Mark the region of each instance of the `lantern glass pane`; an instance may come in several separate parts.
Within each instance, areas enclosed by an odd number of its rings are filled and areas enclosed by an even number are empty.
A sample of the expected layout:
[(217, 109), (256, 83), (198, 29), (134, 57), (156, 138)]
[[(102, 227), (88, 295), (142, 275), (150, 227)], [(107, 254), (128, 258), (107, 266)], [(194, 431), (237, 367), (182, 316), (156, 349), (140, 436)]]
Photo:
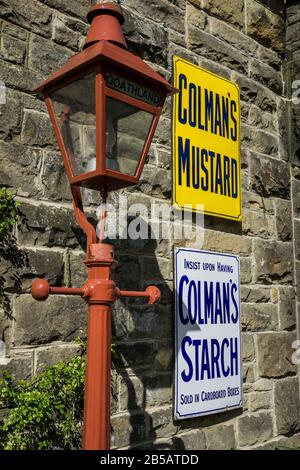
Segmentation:
[(58, 90), (51, 96), (60, 130), (69, 159), (72, 171), (74, 176), (96, 170), (96, 117), (95, 94), (95, 74), (90, 74), (73, 82)]
[(110, 170), (114, 170), (131, 176), (135, 175), (137, 168), (154, 116), (150, 113), (132, 106), (123, 102), (107, 97), (106, 110), (106, 168)]

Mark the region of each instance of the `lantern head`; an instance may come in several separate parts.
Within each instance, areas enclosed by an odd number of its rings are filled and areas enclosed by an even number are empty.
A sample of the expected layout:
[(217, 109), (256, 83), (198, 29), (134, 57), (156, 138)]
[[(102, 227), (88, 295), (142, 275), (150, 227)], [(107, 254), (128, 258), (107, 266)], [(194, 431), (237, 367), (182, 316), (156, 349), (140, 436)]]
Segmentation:
[(175, 91), (169, 83), (138, 57), (128, 51), (121, 27), (124, 17), (119, 7), (111, 3), (103, 3), (93, 7), (86, 17), (91, 24), (83, 51), (75, 55), (61, 68), (35, 90), (44, 96), (64, 163), (70, 184), (95, 189), (106, 187), (109, 191), (136, 184), (139, 180), (166, 97)]

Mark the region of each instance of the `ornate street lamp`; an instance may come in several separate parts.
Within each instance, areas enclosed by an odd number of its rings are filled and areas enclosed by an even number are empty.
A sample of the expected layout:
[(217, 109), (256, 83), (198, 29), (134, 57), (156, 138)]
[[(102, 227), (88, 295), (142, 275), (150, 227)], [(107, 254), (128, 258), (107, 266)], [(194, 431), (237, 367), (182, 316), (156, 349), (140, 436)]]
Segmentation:
[(120, 296), (145, 297), (151, 305), (159, 300), (160, 292), (156, 286), (150, 286), (143, 292), (120, 291), (112, 280), (111, 269), (115, 263), (113, 246), (103, 243), (106, 215), (103, 211), (99, 240), (93, 226), (88, 221), (83, 209), (80, 186), (100, 191), (105, 203), (107, 192), (136, 184), (139, 180), (166, 97), (176, 91), (169, 83), (140, 59), (128, 51), (121, 27), (124, 17), (119, 7), (112, 3), (103, 3), (93, 7), (86, 17), (91, 25), (83, 50), (74, 56), (39, 87), (35, 91), (43, 94), (52, 123), (72, 192), (75, 217), (87, 236), (87, 250), (85, 262), (88, 269), (88, 282), (80, 288), (66, 288), (50, 287), (45, 279), (35, 280), (32, 285), (32, 296), (38, 300), (46, 300), (49, 294), (60, 294), (81, 295), (89, 304), (86, 382), (85, 391), (83, 448), (87, 450), (109, 450), (110, 422), (110, 354), (111, 332), (111, 305)]

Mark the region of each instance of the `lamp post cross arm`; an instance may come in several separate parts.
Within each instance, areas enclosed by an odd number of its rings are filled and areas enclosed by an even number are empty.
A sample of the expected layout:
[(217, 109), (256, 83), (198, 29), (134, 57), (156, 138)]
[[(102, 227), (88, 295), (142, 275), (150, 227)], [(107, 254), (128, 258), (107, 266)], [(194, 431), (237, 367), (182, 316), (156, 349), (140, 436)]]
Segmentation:
[[(36, 279), (32, 284), (31, 291), (32, 295), (36, 300), (43, 301), (47, 299), (50, 294), (61, 295), (77, 295), (83, 297), (85, 300), (93, 302), (97, 301), (103, 303), (112, 303), (117, 299), (126, 297), (143, 298), (147, 299), (149, 305), (155, 304), (159, 301), (161, 296), (160, 291), (156, 286), (149, 286), (143, 291), (129, 291), (121, 290), (114, 285), (113, 281), (99, 281), (92, 284), (87, 283), (80, 288), (71, 288), (50, 286), (48, 281), (45, 279)], [(103, 296), (103, 289), (109, 292), (109, 295)], [(101, 291), (99, 296), (99, 290)]]

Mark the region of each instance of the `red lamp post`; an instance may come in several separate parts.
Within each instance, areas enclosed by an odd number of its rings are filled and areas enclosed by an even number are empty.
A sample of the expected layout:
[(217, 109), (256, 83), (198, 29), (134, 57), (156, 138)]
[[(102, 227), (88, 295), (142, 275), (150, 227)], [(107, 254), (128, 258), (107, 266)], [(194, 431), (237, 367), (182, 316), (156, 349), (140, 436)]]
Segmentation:
[(85, 392), (83, 450), (109, 450), (110, 420), (110, 354), (111, 332), (111, 305), (119, 297), (145, 297), (151, 305), (161, 299), (158, 287), (150, 286), (143, 292), (133, 292), (118, 290), (112, 278), (111, 269), (115, 263), (113, 246), (103, 243), (106, 215), (103, 211), (99, 240), (93, 226), (88, 221), (83, 208), (80, 186), (101, 191), (105, 203), (108, 191), (136, 184), (139, 180), (166, 97), (175, 91), (169, 83), (140, 59), (128, 51), (121, 26), (125, 20), (121, 11), (114, 3), (103, 3), (93, 7), (88, 14), (87, 18), (91, 26), (82, 52), (78, 53), (34, 91), (43, 94), (58, 143), (71, 189), (76, 220), (87, 236), (87, 249), (85, 263), (88, 269), (88, 282), (80, 288), (68, 288), (50, 287), (46, 279), (35, 280), (32, 285), (32, 296), (38, 300), (46, 300), (50, 294), (81, 295), (89, 305), (88, 322), (87, 365)]

